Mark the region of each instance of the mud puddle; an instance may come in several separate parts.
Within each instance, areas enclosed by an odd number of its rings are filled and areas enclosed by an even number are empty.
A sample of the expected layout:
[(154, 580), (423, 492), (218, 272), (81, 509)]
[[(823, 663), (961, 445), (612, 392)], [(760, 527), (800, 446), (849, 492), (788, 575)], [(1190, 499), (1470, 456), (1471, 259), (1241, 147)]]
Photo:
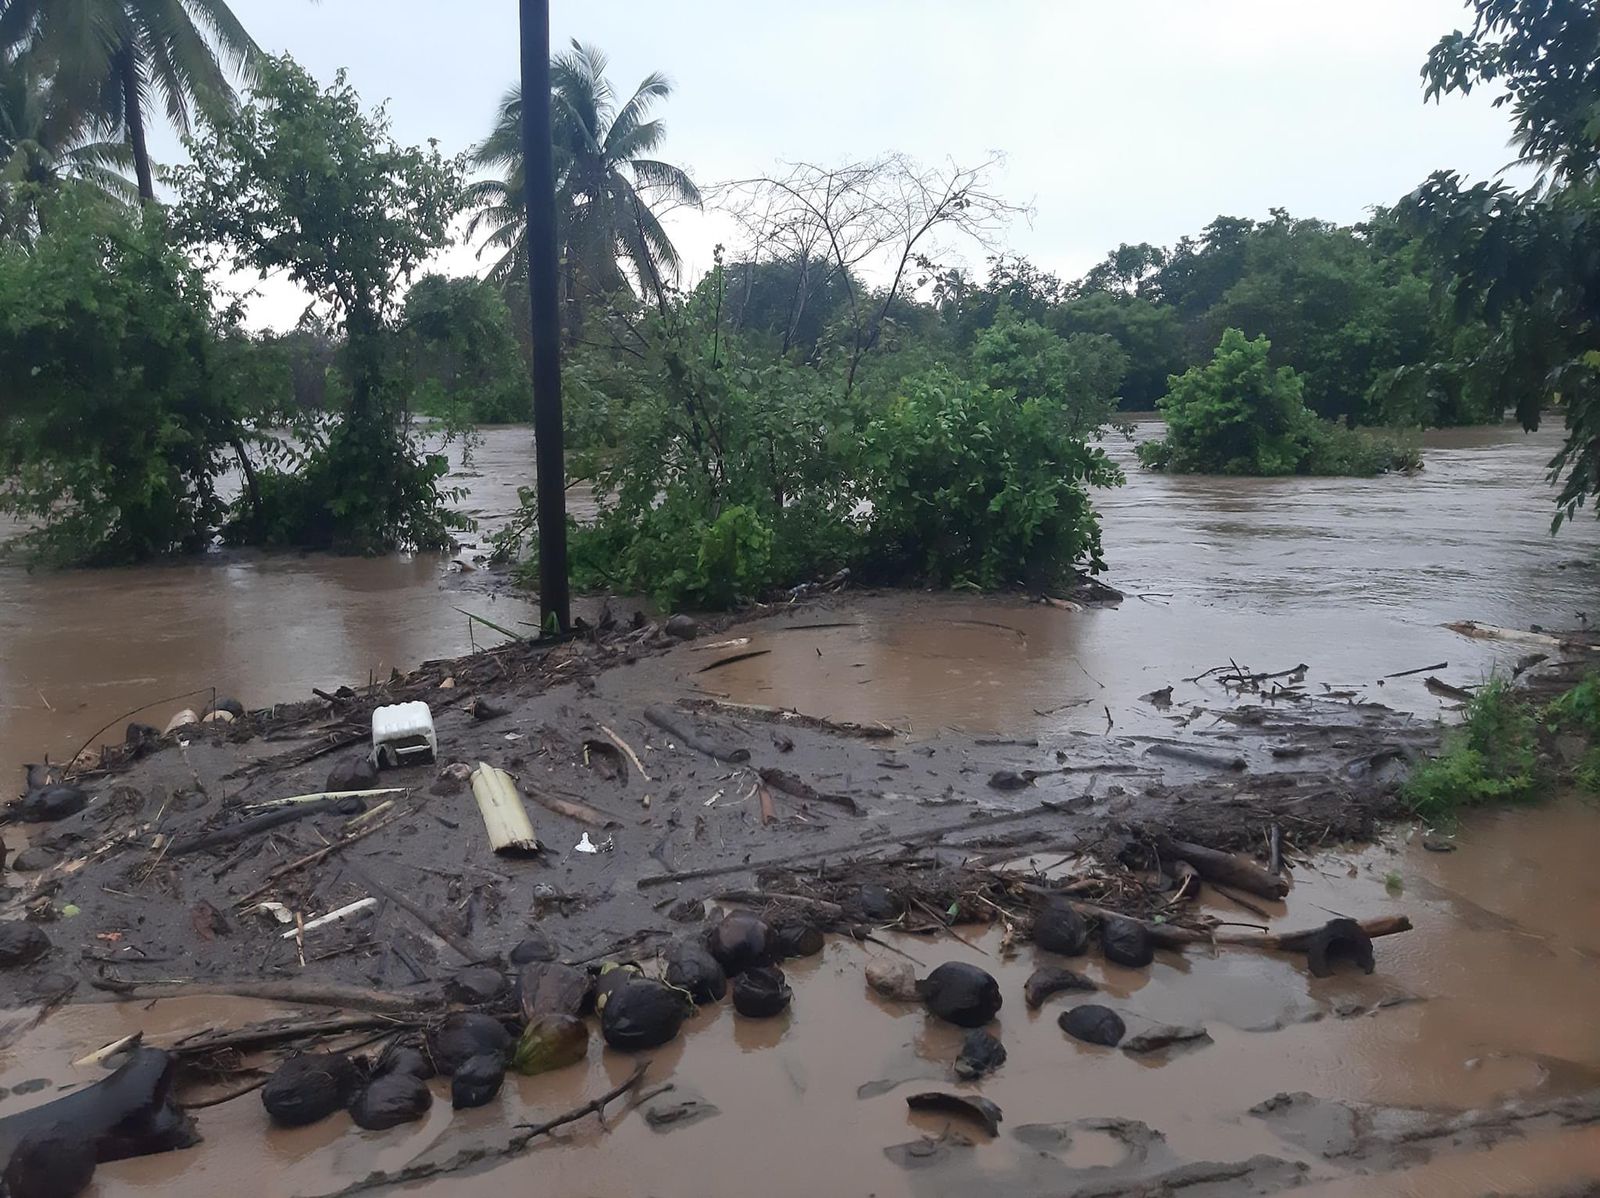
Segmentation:
[[(1326, 855), (1299, 871), (1288, 904), (1272, 904), (1273, 925), (1306, 927), (1332, 911), (1357, 917), (1406, 911), (1416, 930), (1377, 942), (1377, 973), (1312, 980), (1297, 960), (1243, 949), (1160, 954), (1149, 971), (1123, 970), (1094, 956), (1067, 962), (1029, 947), (1004, 960), (998, 931), (965, 946), (950, 938), (890, 937), (926, 966), (966, 959), (998, 976), (1006, 1003), (993, 1030), (1010, 1053), (1005, 1066), (978, 1085), (955, 1083), (949, 1070), (965, 1033), (866, 991), (863, 967), (887, 950), (832, 937), (823, 955), (785, 966), (796, 994), (790, 1014), (768, 1022), (742, 1019), (724, 1003), (697, 1016), (674, 1044), (650, 1054), (649, 1087), (670, 1081), (677, 1088), (650, 1101), (658, 1110), (695, 1097), (719, 1109), (712, 1117), (655, 1130), (640, 1112), (614, 1108), (609, 1133), (589, 1118), (501, 1167), (433, 1183), (453, 1194), (489, 1196), (537, 1175), (541, 1192), (628, 1195), (866, 1194), (1111, 1193), (1164, 1179), (1178, 1193), (1267, 1193), (1306, 1182), (1311, 1193), (1440, 1195), (1515, 1193), (1591, 1179), (1600, 1171), (1600, 1129), (1539, 1123), (1462, 1143), (1430, 1138), (1393, 1153), (1326, 1157), (1346, 1117), (1332, 1102), (1448, 1111), (1600, 1093), (1600, 1055), (1591, 1018), (1600, 1005), (1600, 876), (1586, 867), (1600, 812), (1575, 802), (1475, 818), (1460, 830), (1453, 853), (1428, 852), (1410, 829), (1357, 853)], [(356, 1131), (342, 1114), (302, 1132), (270, 1130), (255, 1094), (198, 1113), (205, 1143), (190, 1151), (102, 1167), (97, 1195), (213, 1194), (251, 1179), (252, 1193), (326, 1194), (367, 1173), (507, 1139), (512, 1124), (553, 1118), (625, 1079), (636, 1060), (597, 1048), (583, 1064), (540, 1079), (510, 1079), (496, 1106), (454, 1114), (439, 1100), (424, 1123), (383, 1134)], [(79, 1054), (141, 1026), (151, 1041), (264, 1017), (269, 1009), (239, 999), (66, 1007), (0, 1059), (0, 1116), (51, 1097), (55, 1086), (93, 1079), (68, 1063)], [(1076, 1044), (1056, 1027), (1058, 1013), (1084, 998), (1115, 1007), (1130, 1022), (1203, 1023), (1212, 1042), (1143, 1057)], [(1005, 1113), (997, 1138), (945, 1116), (909, 1113), (904, 1096), (931, 1088), (983, 1094)], [(1060, 995), (1034, 1013), (1021, 1002), (1022, 982), (1039, 962), (1078, 967), (1101, 986), (1099, 995)], [(1293, 1121), (1250, 1113), (1273, 1095), (1301, 1091), (1318, 1100)], [(1213, 898), (1210, 914), (1255, 923), (1258, 917)]]

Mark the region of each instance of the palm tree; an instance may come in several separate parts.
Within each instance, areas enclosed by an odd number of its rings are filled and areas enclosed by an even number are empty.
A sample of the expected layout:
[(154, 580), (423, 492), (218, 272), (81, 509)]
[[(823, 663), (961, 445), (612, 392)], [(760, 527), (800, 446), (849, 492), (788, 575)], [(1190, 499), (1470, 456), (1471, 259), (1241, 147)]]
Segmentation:
[(29, 55), (0, 52), (0, 239), (29, 240), (41, 225), (40, 200), (70, 183), (80, 184), (109, 201), (130, 203), (137, 199), (136, 186), (122, 173), (132, 167), (132, 149), (124, 142), (102, 138), (104, 130), (73, 107), (63, 102), (55, 88), (39, 71)]
[[(642, 293), (660, 295), (668, 282), (677, 280), (680, 259), (653, 206), (663, 201), (700, 205), (700, 193), (684, 170), (651, 157), (665, 138), (666, 127), (659, 119), (647, 119), (652, 105), (670, 95), (671, 85), (661, 73), (651, 73), (620, 108), (605, 74), (607, 59), (598, 49), (573, 41), (571, 50), (552, 58), (552, 117), (557, 185), (557, 219), (564, 269), (564, 285), (571, 326), (577, 325), (583, 297), (611, 293), (627, 285), (630, 271)], [(478, 182), (468, 189), (469, 202), (478, 209), (468, 230), (488, 229), (484, 247), (502, 251), (490, 274), (502, 283), (525, 272), (526, 199), (523, 167), (520, 88), (513, 88), (504, 96), (493, 131), (471, 154), (472, 165), (483, 170), (503, 169), (505, 177)]]
[(235, 99), (223, 62), (238, 70), (247, 70), (260, 52), (225, 0), (0, 0), (0, 51), (29, 50), (50, 68), (54, 89), (66, 102), (124, 132), (134, 163), (140, 196), (147, 202), (154, 199), (153, 173), (147, 146), (145, 112), (159, 98), (171, 123), (187, 133), (192, 108), (212, 117), (225, 115)]

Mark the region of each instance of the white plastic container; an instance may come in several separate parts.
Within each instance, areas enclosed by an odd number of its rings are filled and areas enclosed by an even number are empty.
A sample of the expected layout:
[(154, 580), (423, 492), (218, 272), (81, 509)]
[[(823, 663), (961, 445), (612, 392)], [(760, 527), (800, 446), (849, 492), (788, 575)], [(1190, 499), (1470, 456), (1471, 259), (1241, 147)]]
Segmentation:
[(372, 715), (372, 761), (379, 767), (429, 763), (435, 759), (437, 751), (437, 738), (430, 709), (425, 702), (417, 701), (374, 708)]

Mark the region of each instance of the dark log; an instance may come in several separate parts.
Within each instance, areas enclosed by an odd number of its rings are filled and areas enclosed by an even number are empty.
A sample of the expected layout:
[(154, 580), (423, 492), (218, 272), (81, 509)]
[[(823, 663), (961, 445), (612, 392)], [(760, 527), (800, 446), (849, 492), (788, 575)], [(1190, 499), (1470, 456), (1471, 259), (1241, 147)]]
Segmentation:
[(1229, 885), (1249, 893), (1272, 899), (1281, 899), (1290, 889), (1287, 880), (1272, 874), (1249, 858), (1163, 837), (1158, 842), (1158, 848), (1164, 857), (1185, 861), (1194, 867), (1206, 881)]

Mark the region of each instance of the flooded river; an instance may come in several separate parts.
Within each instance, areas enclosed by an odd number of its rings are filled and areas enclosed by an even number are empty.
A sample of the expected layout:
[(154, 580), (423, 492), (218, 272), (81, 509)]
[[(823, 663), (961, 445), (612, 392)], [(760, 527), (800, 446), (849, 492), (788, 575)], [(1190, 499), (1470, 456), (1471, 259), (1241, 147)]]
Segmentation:
[[(658, 1195), (1071, 1193), (1111, 1182), (1132, 1151), (1099, 1120), (1140, 1120), (1160, 1135), (1140, 1149), (1157, 1162), (1240, 1161), (1262, 1153), (1316, 1174), (1306, 1192), (1347, 1195), (1527, 1194), (1600, 1177), (1600, 1128), (1547, 1129), (1476, 1153), (1418, 1152), (1391, 1168), (1330, 1164), (1247, 1112), (1278, 1092), (1309, 1091), (1324, 1100), (1451, 1108), (1599, 1088), (1600, 874), (1591, 867), (1600, 811), (1575, 801), (1469, 820), (1450, 854), (1425, 851), (1413, 830), (1300, 870), (1289, 903), (1268, 913), (1287, 927), (1405, 910), (1417, 930), (1379, 942), (1376, 975), (1313, 980), (1287, 958), (1244, 951), (1164, 953), (1142, 974), (1092, 960), (1085, 968), (1119, 1009), (1163, 1021), (1205, 1024), (1214, 1042), (1167, 1058), (1141, 1058), (1075, 1045), (1055, 1027), (1062, 1000), (1030, 1013), (1019, 998), (1035, 950), (1002, 961), (998, 934), (974, 942), (897, 940), (925, 963), (969, 959), (997, 973), (1006, 999), (998, 1030), (1011, 1059), (981, 1090), (1006, 1113), (998, 1138), (907, 1153), (884, 1151), (945, 1132), (948, 1119), (907, 1113), (905, 1094), (946, 1087), (959, 1034), (866, 993), (861, 969), (881, 949), (842, 941), (792, 970), (793, 1014), (758, 1024), (717, 1008), (654, 1056), (651, 1078), (705, 1097), (721, 1114), (662, 1133), (632, 1114), (602, 1133), (591, 1118), (511, 1164), (436, 1189), (473, 1198), (530, 1186), (549, 1194)], [(762, 655), (707, 675), (703, 690), (845, 719), (886, 721), (924, 738), (948, 725), (1007, 734), (1090, 726), (1138, 708), (1137, 697), (1231, 660), (1259, 671), (1309, 663), (1308, 688), (1364, 694), (1432, 719), (1441, 709), (1417, 676), (1380, 682), (1383, 675), (1429, 665), (1453, 683), (1474, 682), (1513, 650), (1443, 630), (1448, 620), (1564, 627), (1594, 615), (1600, 528), (1586, 517), (1551, 540), (1544, 466), (1560, 436), (1496, 429), (1431, 434), (1421, 475), (1370, 480), (1167, 478), (1130, 469), (1128, 487), (1100, 497), (1111, 581), (1131, 596), (1116, 610), (1067, 612), (1035, 605), (946, 601), (927, 611), (894, 596), (804, 637), (745, 630)], [(370, 560), (224, 554), (204, 561), (116, 571), (36, 574), (0, 567), (0, 778), (47, 752), (59, 760), (124, 711), (198, 687), (215, 687), (255, 707), (470, 649), (473, 635), (459, 607), (508, 625), (537, 617), (524, 600), (494, 596), (434, 558)], [(205, 1147), (103, 1168), (96, 1195), (207, 1195), (241, 1186), (265, 1195), (320, 1194), (370, 1170), (504, 1136), (508, 1124), (552, 1117), (627, 1076), (631, 1060), (593, 1048), (586, 1066), (508, 1085), (498, 1105), (453, 1115), (444, 1102), (408, 1131), (357, 1133), (342, 1116), (303, 1132), (269, 1132), (253, 1096), (204, 1112)], [(141, 1025), (154, 1037), (261, 1016), (243, 1000), (190, 1000), (145, 1007), (69, 1007), (0, 1059), (0, 1086), (81, 1084), (95, 1075), (65, 1063), (88, 1048)], [(486, 525), (509, 512), (532, 458), (526, 429), (490, 429), (463, 482)], [(143, 717), (160, 723), (183, 702), (172, 700)], [(1219, 918), (1259, 920), (1218, 900)]]

